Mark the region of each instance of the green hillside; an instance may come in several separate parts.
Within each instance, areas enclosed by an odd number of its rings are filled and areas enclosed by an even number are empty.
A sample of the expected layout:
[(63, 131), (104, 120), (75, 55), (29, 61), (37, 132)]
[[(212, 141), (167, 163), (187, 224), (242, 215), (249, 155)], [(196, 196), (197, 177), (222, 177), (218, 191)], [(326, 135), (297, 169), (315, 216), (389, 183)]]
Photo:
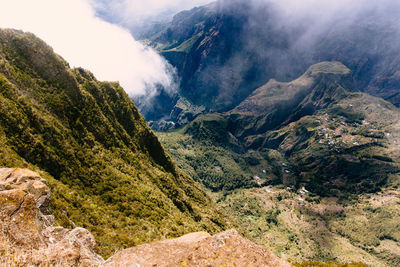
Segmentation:
[(177, 168), (128, 96), (118, 83), (100, 82), (88, 71), (80, 68), (73, 69), (47, 45), (32, 34), (11, 30), (0, 30), (0, 167), (26, 167), (40, 172), (49, 182), (53, 192), (52, 205), (58, 224), (68, 227), (75, 225), (87, 228), (94, 234), (98, 243), (98, 252), (106, 256), (121, 248), (201, 230), (213, 232), (225, 229), (229, 223), (197, 183)]

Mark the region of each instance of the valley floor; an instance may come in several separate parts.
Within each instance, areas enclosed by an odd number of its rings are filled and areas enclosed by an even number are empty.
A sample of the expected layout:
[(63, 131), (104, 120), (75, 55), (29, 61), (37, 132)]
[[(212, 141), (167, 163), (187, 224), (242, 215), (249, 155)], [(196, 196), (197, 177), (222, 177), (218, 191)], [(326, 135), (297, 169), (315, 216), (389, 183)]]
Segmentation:
[(270, 186), (266, 187), (234, 190), (230, 195), (214, 194), (215, 199), (223, 209), (233, 216), (252, 240), (263, 245), (281, 257), (295, 262), (312, 261), (362, 262), (370, 266), (398, 266), (400, 262), (400, 246), (396, 240), (400, 237), (399, 221), (400, 217), (400, 192), (396, 190), (389, 190), (376, 194), (367, 194), (353, 200), (341, 201), (336, 198), (323, 198), (317, 197), (303, 189), (297, 191), (279, 186)]

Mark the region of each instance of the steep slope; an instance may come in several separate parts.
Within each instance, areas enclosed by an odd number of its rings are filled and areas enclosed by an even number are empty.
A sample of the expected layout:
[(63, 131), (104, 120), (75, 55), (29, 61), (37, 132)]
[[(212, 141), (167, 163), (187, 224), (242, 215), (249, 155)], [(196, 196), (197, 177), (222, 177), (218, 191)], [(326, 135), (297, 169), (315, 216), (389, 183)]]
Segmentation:
[(400, 10), (400, 6), (396, 3), (389, 6), (384, 6), (379, 10), (367, 12), (360, 14), (355, 21), (348, 25), (340, 25), (336, 28), (332, 27), (327, 31), (324, 37), (318, 39), (314, 47), (313, 60), (336, 60), (342, 62), (352, 70), (357, 88), (372, 95), (381, 97), (400, 108), (400, 72), (399, 74), (400, 59), (398, 52), (400, 42), (399, 35), (400, 18), (396, 15)]
[[(178, 94), (169, 99), (169, 110), (158, 110), (166, 117), (175, 122), (181, 123), (172, 105), (182, 96), (196, 106), (204, 106), (207, 111), (226, 111), (233, 108), (248, 96), (257, 88), (272, 78), (281, 81), (289, 81), (301, 75), (310, 65), (323, 61), (340, 61), (350, 68), (357, 89), (385, 99), (398, 106), (400, 85), (398, 48), (400, 43), (398, 30), (400, 21), (396, 13), (400, 9), (400, 5), (393, 2), (389, 5), (385, 4), (380, 9), (362, 8), (343, 18), (338, 13), (336, 18), (331, 20), (313, 21), (313, 17), (301, 19), (296, 16), (287, 17), (270, 1), (228, 1), (220, 0), (213, 4), (177, 14), (170, 23), (146, 36), (149, 43), (158, 49), (163, 56), (177, 69), (181, 79), (181, 87)], [(150, 120), (160, 120), (151, 110), (143, 108), (144, 115)], [(154, 103), (163, 102), (166, 98), (155, 98)]]
[(347, 92), (355, 91), (349, 68), (338, 62), (323, 62), (312, 66), (300, 77), (292, 82), (286, 83), (279, 82), (272, 80), (263, 86), (257, 89), (247, 98), (231, 111), (228, 112), (231, 122), (230, 126), (235, 136), (242, 137), (263, 133), (270, 130), (297, 120), (307, 115), (312, 115), (318, 110), (326, 108), (336, 103), (347, 96)]
[(58, 223), (66, 227), (79, 226), (89, 229), (98, 241), (98, 251), (106, 257), (116, 249), (199, 230), (218, 231), (224, 229), (228, 223), (203, 190), (195, 182), (176, 167), (123, 89), (116, 83), (97, 81), (91, 73), (82, 69), (73, 69), (47, 45), (32, 34), (11, 30), (0, 30), (0, 165), (4, 167), (28, 167), (41, 173), (49, 181), (54, 193), (52, 205)]

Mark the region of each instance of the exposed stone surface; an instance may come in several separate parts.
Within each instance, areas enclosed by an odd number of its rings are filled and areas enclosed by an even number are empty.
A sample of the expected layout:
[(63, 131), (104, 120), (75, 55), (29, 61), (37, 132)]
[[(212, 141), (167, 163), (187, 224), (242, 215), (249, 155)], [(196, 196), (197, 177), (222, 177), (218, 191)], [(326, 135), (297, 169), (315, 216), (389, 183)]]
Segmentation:
[(228, 231), (212, 236), (202, 232), (189, 234), (176, 239), (172, 239), (139, 246), (127, 249), (117, 253), (106, 261), (106, 266), (140, 266), (142, 267), (151, 266), (248, 266), (283, 267), (292, 265), (276, 256), (264, 248), (249, 241), (243, 238), (234, 230), (228, 230)]
[(40, 177), (37, 173), (24, 169), (0, 169), (0, 240), (2, 244), (0, 246), (0, 255), (5, 255), (0, 261), (0, 265), (9, 263), (21, 265), (35, 265), (40, 266), (45, 265), (78, 266), (98, 266), (102, 264), (104, 260), (94, 252), (95, 241), (90, 232), (83, 228), (67, 229), (60, 227), (53, 227), (54, 219), (50, 212), (50, 191), (45, 180)]

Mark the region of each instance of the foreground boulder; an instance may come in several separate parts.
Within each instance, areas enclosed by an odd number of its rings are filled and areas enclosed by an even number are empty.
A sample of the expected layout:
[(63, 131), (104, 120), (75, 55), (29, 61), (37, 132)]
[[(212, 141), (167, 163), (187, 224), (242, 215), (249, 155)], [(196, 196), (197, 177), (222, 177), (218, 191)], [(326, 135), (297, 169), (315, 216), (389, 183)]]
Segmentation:
[(50, 191), (45, 180), (40, 177), (37, 173), (24, 169), (0, 169), (0, 266), (16, 265), (21, 266), (29, 265), (40, 266), (54, 265), (67, 266), (101, 266), (104, 260), (94, 252), (95, 241), (91, 233), (87, 230), (82, 228), (68, 229), (54, 226), (54, 218), (50, 213)]
[(264, 248), (243, 238), (234, 230), (229, 230), (213, 236), (203, 232), (189, 234), (176, 239), (165, 240), (149, 244), (146, 244), (124, 250), (116, 254), (107, 260), (106, 266), (179, 266), (264, 266), (283, 267), (292, 265), (276, 256)]

